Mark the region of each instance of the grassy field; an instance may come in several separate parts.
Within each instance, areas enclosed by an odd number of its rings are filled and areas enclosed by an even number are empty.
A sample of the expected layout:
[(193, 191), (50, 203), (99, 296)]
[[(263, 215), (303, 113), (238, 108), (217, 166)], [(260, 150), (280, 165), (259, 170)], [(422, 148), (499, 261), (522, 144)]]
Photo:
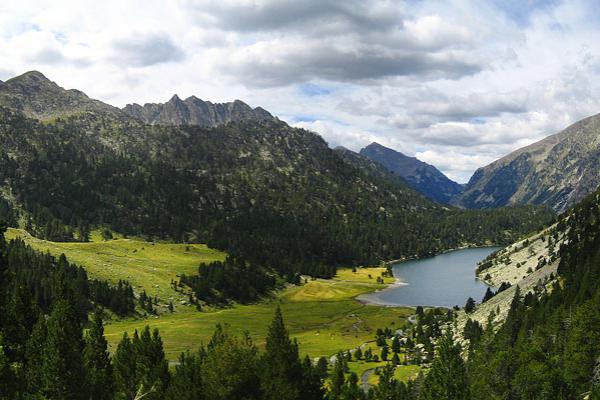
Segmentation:
[(374, 340), (375, 329), (388, 326), (400, 328), (405, 325), (407, 316), (413, 313), (413, 309), (381, 307), (362, 304), (353, 299), (356, 295), (384, 287), (374, 282), (384, 269), (374, 268), (372, 269), (359, 269), (355, 274), (349, 269), (342, 269), (336, 278), (329, 280), (310, 280), (302, 286), (288, 287), (270, 299), (254, 305), (237, 305), (230, 308), (209, 312), (188, 311), (161, 315), (158, 319), (142, 320), (129, 320), (112, 323), (106, 327), (106, 336), (113, 348), (125, 332), (131, 332), (147, 324), (160, 330), (165, 344), (166, 352), (170, 359), (174, 359), (183, 351), (196, 348), (201, 342), (207, 342), (218, 323), (228, 325), (231, 331), (237, 333), (248, 331), (259, 348), (263, 345), (267, 330), (277, 304), (281, 306), (286, 324), (292, 336), (298, 340), (301, 352), (314, 357), (333, 355), (339, 351), (355, 348), (363, 343)]
[[(336, 277), (330, 280), (310, 279), (302, 286), (291, 286), (256, 304), (250, 305), (236, 305), (230, 308), (198, 312), (194, 308), (181, 306), (177, 300), (185, 300), (184, 296), (171, 289), (170, 282), (182, 273), (190, 274), (196, 273), (199, 262), (224, 259), (225, 254), (198, 244), (190, 245), (146, 242), (141, 240), (119, 238), (108, 241), (95, 241), (88, 243), (55, 243), (34, 238), (23, 230), (9, 229), (6, 235), (7, 239), (20, 237), (37, 250), (57, 255), (64, 253), (70, 261), (83, 266), (92, 278), (102, 278), (113, 282), (123, 279), (130, 281), (138, 293), (143, 289), (150, 294), (166, 301), (172, 299), (177, 307), (174, 314), (165, 313), (146, 319), (127, 319), (113, 322), (106, 326), (105, 333), (113, 351), (125, 331), (130, 333), (147, 325), (160, 329), (168, 359), (175, 360), (182, 351), (195, 349), (203, 342), (207, 342), (217, 324), (227, 325), (234, 334), (248, 331), (259, 348), (263, 345), (267, 330), (277, 304), (281, 306), (286, 324), (292, 336), (298, 340), (301, 352), (314, 357), (333, 355), (339, 351), (355, 348), (363, 343), (374, 340), (374, 333), (377, 328), (402, 328), (406, 323), (406, 317), (413, 313), (412, 309), (382, 307), (363, 304), (355, 300), (356, 295), (384, 288), (377, 280), (386, 269), (378, 268), (341, 269)], [(383, 283), (392, 283), (394, 279), (385, 277)]]
[(177, 244), (146, 242), (141, 240), (120, 238), (108, 241), (95, 241), (84, 243), (71, 242), (67, 243), (47, 241), (35, 238), (23, 230), (9, 228), (5, 235), (8, 240), (18, 237), (37, 250), (55, 255), (65, 254), (70, 262), (83, 266), (91, 278), (105, 279), (111, 282), (116, 282), (120, 279), (128, 280), (139, 293), (143, 289), (152, 296), (158, 296), (163, 302), (171, 299), (178, 304), (177, 300), (186, 300), (185, 296), (174, 291), (170, 286), (171, 280), (182, 274), (196, 274), (199, 263), (225, 259), (225, 254), (201, 244)]

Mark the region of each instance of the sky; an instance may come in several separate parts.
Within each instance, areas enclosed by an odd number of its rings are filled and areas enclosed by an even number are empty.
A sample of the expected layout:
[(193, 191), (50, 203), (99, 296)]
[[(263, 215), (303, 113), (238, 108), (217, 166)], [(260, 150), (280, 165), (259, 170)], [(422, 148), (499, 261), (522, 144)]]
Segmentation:
[(521, 0), (460, 1), (331, 0), (153, 0), (53, 1), (3, 0), (0, 5), (0, 81), (36, 69), (65, 88), (77, 88), (92, 97), (120, 107), (128, 103), (165, 102), (175, 93), (184, 98), (193, 95), (216, 103), (240, 99), (251, 105), (263, 107), (290, 124), (320, 133), (332, 148), (341, 145), (356, 151), (374, 141), (432, 164), (457, 181), (466, 182), (475, 170), (512, 151), (559, 131), (580, 119), (600, 112), (600, 9), (594, 0), (551, 1)]

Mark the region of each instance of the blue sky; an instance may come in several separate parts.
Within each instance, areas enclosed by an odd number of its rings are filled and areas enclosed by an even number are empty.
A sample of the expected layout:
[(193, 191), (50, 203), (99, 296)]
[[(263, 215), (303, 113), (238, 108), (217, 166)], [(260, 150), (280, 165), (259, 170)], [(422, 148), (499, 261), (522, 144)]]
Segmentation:
[(332, 146), (342, 145), (355, 150), (375, 141), (431, 163), (458, 181), (466, 182), (474, 170), (518, 148), (549, 135), (586, 116), (600, 112), (600, 17), (594, 1), (460, 0), (439, 1), (353, 0), (342, 1), (322, 0), (224, 0), (40, 1), (0, 2), (0, 81), (36, 68), (63, 87), (81, 89), (90, 96), (120, 107), (133, 102), (166, 102), (175, 92), (182, 98), (192, 95), (218, 103), (239, 98), (254, 106), (262, 106), (291, 124), (319, 132)]

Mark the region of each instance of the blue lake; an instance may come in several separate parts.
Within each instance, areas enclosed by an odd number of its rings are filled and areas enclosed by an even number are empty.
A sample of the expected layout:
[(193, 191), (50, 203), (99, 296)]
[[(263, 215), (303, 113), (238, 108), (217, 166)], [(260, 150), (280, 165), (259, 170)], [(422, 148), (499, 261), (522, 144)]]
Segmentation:
[(488, 286), (475, 278), (475, 271), (477, 263), (501, 247), (487, 247), (456, 250), (430, 258), (400, 262), (393, 265), (394, 276), (404, 283), (394, 285), (381, 291), (360, 296), (360, 300), (383, 305), (396, 306), (434, 306), (451, 307), (455, 305), (463, 306), (469, 296), (480, 302)]

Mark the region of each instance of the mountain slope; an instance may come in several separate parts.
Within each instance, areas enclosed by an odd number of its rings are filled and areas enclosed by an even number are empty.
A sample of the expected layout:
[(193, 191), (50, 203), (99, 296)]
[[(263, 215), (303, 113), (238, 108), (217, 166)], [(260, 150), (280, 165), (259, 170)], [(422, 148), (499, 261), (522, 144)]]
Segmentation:
[(181, 100), (176, 94), (166, 103), (150, 103), (143, 106), (136, 104), (129, 104), (123, 108), (124, 112), (148, 124), (179, 125), (195, 125), (205, 127), (211, 127), (230, 122), (254, 120), (258, 121), (263, 120), (274, 120), (275, 118), (268, 112), (260, 107), (252, 108), (240, 100), (228, 103), (216, 103), (206, 102), (194, 96)]
[(435, 167), (419, 160), (413, 157), (409, 157), (399, 152), (376, 143), (373, 143), (360, 150), (360, 154), (371, 159), (379, 163), (389, 170), (400, 176), (414, 188), (422, 193), (429, 198), (440, 203), (449, 203), (451, 199), (462, 191), (462, 186), (448, 178)]
[(42, 120), (73, 115), (88, 112), (100, 112), (112, 115), (116, 117), (122, 114), (120, 110), (97, 100), (91, 99), (82, 92), (74, 89), (66, 90), (49, 80), (41, 73), (37, 71), (30, 71), (0, 84), (0, 105), (22, 112), (26, 116)]
[(341, 146), (339, 146), (333, 149), (339, 155), (340, 155), (345, 162), (357, 168), (373, 178), (382, 180), (392, 184), (401, 190), (416, 191), (410, 187), (404, 179), (390, 171), (378, 162), (374, 161), (367, 157)]
[(564, 211), (581, 200), (600, 185), (600, 113), (577, 122), (560, 132), (514, 152), (476, 171), (467, 185), (463, 194), (454, 199), (454, 203), (469, 208), (487, 208), (515, 204), (546, 204), (558, 212)]
[[(530, 399), (600, 399), (600, 382), (598, 378), (600, 350), (600, 238), (598, 226), (600, 219), (600, 191), (596, 190), (567, 212), (556, 225), (524, 242), (511, 246), (489, 260), (481, 271), (494, 279), (506, 269), (510, 271), (508, 277), (525, 273), (526, 277), (510, 288), (494, 296), (478, 307), (473, 314), (465, 316), (481, 321), (480, 325), (464, 329), (464, 336), (469, 338), (468, 366), (471, 392), (474, 400), (495, 398)], [(486, 322), (497, 320), (498, 312), (503, 320), (497, 327)], [(528, 266), (533, 272), (521, 271)]]

